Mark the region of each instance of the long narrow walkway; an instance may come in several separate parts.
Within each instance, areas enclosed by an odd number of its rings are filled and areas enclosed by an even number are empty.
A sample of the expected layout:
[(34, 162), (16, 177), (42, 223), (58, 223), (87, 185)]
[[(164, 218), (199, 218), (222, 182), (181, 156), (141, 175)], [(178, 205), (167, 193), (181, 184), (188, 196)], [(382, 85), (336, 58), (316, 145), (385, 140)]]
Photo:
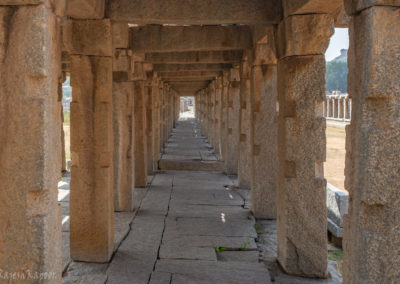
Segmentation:
[[(112, 284), (137, 283), (165, 284), (176, 283), (186, 284), (195, 283), (271, 283), (272, 279), (276, 283), (339, 283), (341, 281), (304, 279), (286, 276), (276, 267), (271, 268), (267, 262), (276, 266), (276, 226), (274, 221), (256, 222), (249, 210), (247, 194), (234, 186), (235, 181), (221, 172), (213, 171), (195, 171), (163, 171), (154, 176), (148, 188), (141, 191), (134, 191), (136, 201), (141, 200), (130, 227), (129, 232), (117, 246), (111, 262), (107, 264), (84, 263), (72, 262), (64, 276), (63, 283), (108, 283)], [(198, 158), (206, 148), (212, 156), (212, 152), (205, 138), (200, 135), (200, 131), (194, 119), (178, 123), (165, 150), (166, 153), (177, 153), (182, 149), (182, 161), (187, 156)], [(121, 231), (118, 227), (124, 225), (120, 221), (116, 226), (116, 232)], [(180, 162), (176, 154), (175, 162)]]

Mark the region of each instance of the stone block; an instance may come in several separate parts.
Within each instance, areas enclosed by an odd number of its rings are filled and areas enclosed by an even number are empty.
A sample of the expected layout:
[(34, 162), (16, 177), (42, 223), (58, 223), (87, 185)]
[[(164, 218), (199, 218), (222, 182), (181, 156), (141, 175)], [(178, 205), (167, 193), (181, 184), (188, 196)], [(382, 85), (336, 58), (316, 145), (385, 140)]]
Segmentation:
[(114, 51), (113, 64), (113, 71), (118, 71), (131, 72), (131, 57), (128, 51), (129, 50), (122, 49), (118, 49)]
[[(348, 213), (348, 208), (349, 196), (347, 193), (340, 190), (332, 185), (328, 183), (327, 186), (327, 215), (330, 220), (338, 226), (343, 228), (343, 216)], [(342, 236), (334, 235), (340, 237)]]
[(400, 0), (350, 0), (344, 2), (344, 6), (347, 14), (352, 15), (361, 12), (361, 11), (374, 6), (379, 6), (396, 7), (400, 7)]
[(325, 158), (325, 144), (324, 119), (321, 115), (323, 97), (325, 93), (324, 86), (325, 60), (322, 54), (314, 56), (293, 56), (279, 60), (278, 67), (278, 96), (279, 104), (278, 127), (278, 156), (279, 166), (277, 200), (278, 218), (278, 260), (286, 272), (311, 277), (327, 277), (327, 241), (326, 234), (327, 230), (326, 205), (326, 181), (323, 176), (323, 162)]
[(256, 218), (271, 219), (276, 218), (276, 201), (277, 173), (278, 169), (277, 156), (278, 149), (277, 144), (277, 113), (276, 109), (277, 97), (277, 69), (276, 65), (262, 65), (252, 67), (252, 83), (251, 100), (252, 110), (251, 139), (252, 158), (251, 195), (252, 205), (251, 209)]
[(113, 48), (125, 48), (123, 49), (129, 48), (129, 27), (127, 23), (122, 23), (114, 22), (110, 25), (112, 26), (112, 40)]
[(282, 3), (285, 17), (298, 14), (302, 15), (309, 14), (332, 14), (343, 6), (343, 0), (334, 0), (330, 1), (320, 0), (295, 0), (297, 1), (289, 0), (283, 0)]
[(77, 19), (104, 19), (105, 0), (68, 0), (67, 9), (67, 15), (72, 18)]
[(296, 15), (285, 18), (278, 26), (278, 57), (280, 58), (298, 55), (324, 55), (330, 41), (330, 37), (333, 35), (334, 29), (334, 20), (332, 16), (327, 14), (315, 14), (311, 15)]
[(69, 54), (73, 55), (104, 56), (112, 56), (111, 24), (109, 20), (76, 20), (70, 19), (65, 21), (65, 25), (63, 31), (63, 42), (65, 47)]
[(74, 89), (73, 96), (73, 104), (71, 104), (71, 129), (76, 129), (71, 134), (71, 151), (74, 158), (71, 170), (71, 189), (70, 200), (71, 222), (70, 228), (71, 232), (71, 256), (74, 260), (98, 262), (108, 261), (114, 248), (113, 235), (114, 210), (113, 205), (113, 171), (112, 156), (113, 150), (112, 105), (112, 57), (93, 57), (72, 55), (71, 60), (71, 85)]

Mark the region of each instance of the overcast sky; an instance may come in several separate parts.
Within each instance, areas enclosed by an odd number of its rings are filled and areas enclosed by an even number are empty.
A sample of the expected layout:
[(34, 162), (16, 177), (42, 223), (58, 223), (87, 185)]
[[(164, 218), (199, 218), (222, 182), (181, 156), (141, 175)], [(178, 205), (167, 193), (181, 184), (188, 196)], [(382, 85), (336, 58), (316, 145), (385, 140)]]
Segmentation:
[(348, 30), (347, 28), (335, 28), (335, 32), (331, 39), (329, 47), (326, 52), (325, 57), (326, 57), (326, 61), (329, 61), (340, 55), (340, 50), (343, 49), (348, 49), (349, 45)]

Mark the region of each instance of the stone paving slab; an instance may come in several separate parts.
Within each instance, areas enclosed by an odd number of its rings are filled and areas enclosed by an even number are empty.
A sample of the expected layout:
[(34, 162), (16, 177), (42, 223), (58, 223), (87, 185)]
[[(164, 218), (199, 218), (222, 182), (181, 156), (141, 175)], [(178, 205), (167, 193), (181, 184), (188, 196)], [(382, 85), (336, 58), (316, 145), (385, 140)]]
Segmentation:
[(197, 205), (187, 204), (181, 201), (176, 203), (176, 201), (170, 204), (169, 216), (174, 217), (179, 217), (202, 218), (211, 218), (215, 220), (241, 220), (245, 219), (250, 216), (248, 211), (238, 206), (226, 206), (204, 205)]
[(220, 236), (253, 237), (257, 237), (257, 234), (254, 228), (254, 221), (252, 220), (235, 221), (227, 220), (215, 220), (207, 218), (166, 218), (166, 224), (165, 233), (173, 235), (191, 235), (214, 236)]
[(150, 281), (149, 284), (170, 284), (172, 280), (172, 276), (170, 273), (160, 272), (156, 272), (154, 271), (151, 275)]
[[(262, 263), (223, 262), (215, 261), (187, 260), (158, 260), (155, 271), (172, 273), (172, 283), (196, 283), (208, 281), (208, 283), (271, 283), (268, 271)], [(182, 277), (174, 278), (176, 274), (180, 275)], [(181, 281), (187, 281), (185, 282), (179, 282)]]
[(184, 244), (168, 245), (162, 244), (160, 248), (159, 257), (161, 259), (183, 259), (200, 260), (204, 260), (217, 261), (217, 256), (214, 247), (199, 247), (191, 246), (191, 244), (187, 244), (190, 246), (187, 246)]
[(223, 247), (229, 249), (238, 249), (246, 245), (247, 249), (258, 249), (254, 238), (250, 237), (238, 237), (216, 236), (197, 236), (199, 235), (191, 236), (184, 235), (180, 236), (174, 235), (172, 234), (164, 233), (163, 239), (162, 243), (168, 245), (174, 246), (181, 245), (189, 245), (197, 247), (210, 247), (215, 249), (215, 247)]

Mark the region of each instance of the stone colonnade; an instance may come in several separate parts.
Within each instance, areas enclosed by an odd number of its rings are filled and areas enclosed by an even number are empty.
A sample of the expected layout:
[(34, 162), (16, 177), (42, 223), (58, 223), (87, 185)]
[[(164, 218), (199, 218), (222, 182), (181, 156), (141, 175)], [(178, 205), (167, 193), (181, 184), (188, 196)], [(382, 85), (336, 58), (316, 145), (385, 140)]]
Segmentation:
[(351, 112), (352, 102), (348, 95), (349, 94), (340, 94), (342, 93), (336, 94), (335, 92), (332, 94), (326, 95), (326, 99), (323, 104), (323, 113), (326, 118), (329, 119), (341, 121), (351, 121)]
[[(0, 0), (0, 83), (1, 163), (0, 178), (5, 186), (0, 192), (0, 269), (10, 271), (55, 272), (57, 282), (61, 282), (61, 220), (56, 189), (61, 170), (61, 124), (59, 84), (63, 77), (62, 71), (70, 73), (73, 96), (71, 107), (71, 149), (70, 242), (72, 259), (77, 261), (108, 262), (114, 249), (113, 211), (132, 211), (133, 187), (146, 187), (148, 175), (158, 170), (158, 160), (178, 116), (180, 95), (195, 95), (197, 117), (210, 143), (216, 150), (227, 174), (238, 174), (239, 186), (251, 188), (252, 211), (257, 218), (277, 219), (278, 262), (287, 273), (312, 277), (327, 277), (327, 254), (326, 183), (323, 170), (325, 155), (324, 81), (325, 67), (324, 54), (335, 24), (339, 1), (331, 1), (325, 6), (319, 1), (247, 1), (239, 13), (230, 7), (217, 7), (222, 1), (212, 1), (213, 13), (197, 14), (201, 9), (183, 11), (178, 15), (165, 10), (165, 17), (156, 22), (182, 25), (156, 26), (153, 17), (124, 0), (98, 1), (52, 1)], [(400, 92), (398, 87), (400, 36), (392, 27), (400, 24), (400, 6), (392, 1), (371, 1), (345, 0), (346, 13), (350, 16), (349, 97), (353, 101), (351, 123), (347, 128), (346, 187), (350, 194), (349, 214), (345, 218), (344, 243), (344, 283), (390, 283), (400, 278), (399, 197), (398, 192), (400, 143), (399, 104)], [(219, 16), (209, 20), (205, 15)]]

